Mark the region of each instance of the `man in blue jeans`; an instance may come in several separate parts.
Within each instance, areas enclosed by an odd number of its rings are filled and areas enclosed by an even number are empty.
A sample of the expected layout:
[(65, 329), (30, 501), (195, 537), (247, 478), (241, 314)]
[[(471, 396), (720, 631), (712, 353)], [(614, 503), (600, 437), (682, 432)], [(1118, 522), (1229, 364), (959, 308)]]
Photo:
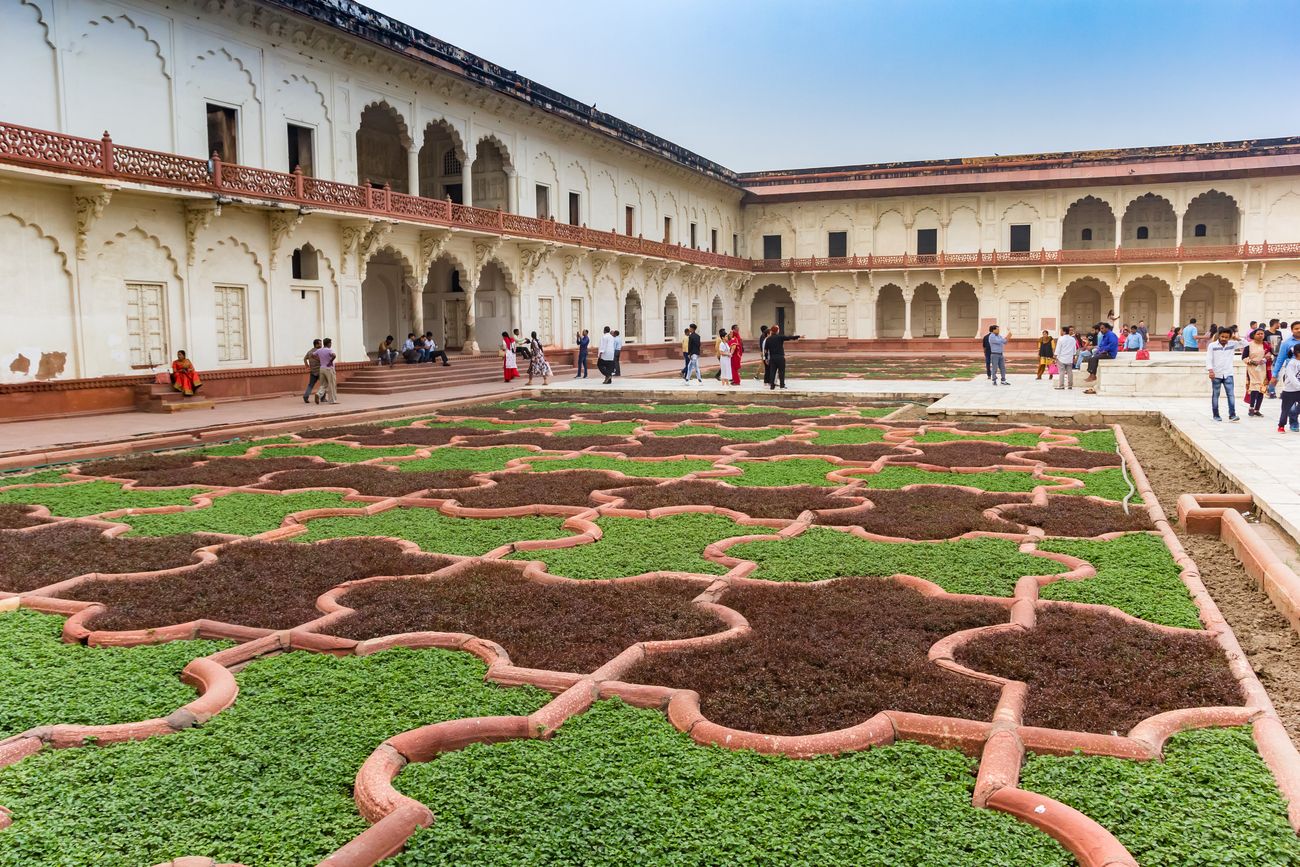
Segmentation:
[(1004, 353), (1006, 344), (1012, 335), (1001, 336), (998, 325), (991, 325), (985, 339), (988, 355), (988, 365), (990, 381), (995, 385), (999, 384), (996, 376), (1001, 375), (1001, 384), (1009, 385), (1006, 376), (1005, 358)]
[(1240, 354), (1242, 342), (1231, 339), (1231, 330), (1227, 328), (1220, 328), (1217, 335), (1217, 340), (1210, 342), (1207, 347), (1207, 374), (1212, 384), (1212, 413), (1214, 421), (1222, 421), (1219, 408), (1219, 398), (1221, 389), (1226, 391), (1230, 422), (1240, 421), (1235, 409), (1234, 384), (1234, 362)]
[(588, 378), (588, 361), (587, 357), (590, 340), (588, 330), (583, 329), (578, 336), (577, 371), (574, 378)]

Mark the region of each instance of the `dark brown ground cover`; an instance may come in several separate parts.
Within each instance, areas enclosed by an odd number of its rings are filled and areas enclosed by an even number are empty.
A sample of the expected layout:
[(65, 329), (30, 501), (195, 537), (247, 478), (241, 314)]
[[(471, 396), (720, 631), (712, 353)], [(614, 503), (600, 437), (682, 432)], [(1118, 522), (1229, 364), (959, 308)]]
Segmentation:
[(668, 579), (628, 584), (596, 584), (584, 582), (541, 584), (523, 579), (519, 570), (502, 564), (483, 563), (468, 571), (446, 578), (375, 582), (350, 591), (341, 601), (358, 612), (333, 627), (332, 634), (356, 640), (415, 631), (464, 632), (502, 644), (516, 666), (588, 673), (636, 642), (683, 638), (720, 632), (726, 627), (712, 615), (689, 603), (702, 589), (696, 584)]
[(434, 446), (447, 445), (454, 437), (482, 434), (480, 429), (469, 427), (429, 428), (409, 426), (388, 429), (389, 433), (373, 433), (362, 435), (351, 435), (341, 438), (346, 441), (368, 446), (398, 446), (402, 445), (425, 446)]
[(377, 424), (352, 424), (348, 425), (335, 425), (298, 431), (298, 436), (303, 439), (326, 439), (373, 436), (382, 434), (389, 429)]
[(576, 436), (556, 436), (530, 431), (516, 431), (488, 432), (476, 430), (463, 444), (467, 447), (476, 447), (523, 445), (533, 445), (546, 450), (569, 452), (591, 447), (621, 446), (628, 443), (629, 438), (624, 436), (604, 435)]
[(430, 488), (460, 488), (471, 487), (477, 484), (472, 478), (474, 471), (458, 470), (412, 472), (390, 471), (376, 465), (344, 465), (331, 467), (293, 470), (279, 473), (256, 487), (264, 489), (285, 491), (294, 489), (331, 487), (352, 488), (362, 495), (386, 497), (405, 496)]
[(282, 629), (293, 627), (321, 616), (313, 603), (320, 594), (341, 583), (366, 577), (427, 574), (450, 564), (449, 558), (438, 555), (404, 553), (396, 543), (377, 539), (344, 539), (312, 544), (252, 542), (231, 545), (219, 552), (218, 561), (188, 573), (144, 581), (94, 581), (63, 595), (80, 600), (102, 602), (108, 610), (93, 620), (92, 629), (119, 630), (159, 627), (203, 618), (259, 628)]
[(975, 639), (958, 650), (957, 660), (971, 669), (1026, 682), (1030, 687), (1023, 721), (1028, 725), (1091, 732), (1124, 734), (1147, 716), (1179, 708), (1241, 705), (1244, 697), (1215, 641), (1205, 634), (1165, 635), (1096, 611), (1071, 611), (1048, 607), (1038, 612), (1037, 626), (1033, 630)]
[(307, 468), (319, 468), (331, 466), (305, 456), (248, 459), (231, 457), (217, 457), (196, 465), (197, 455), (159, 455), (115, 461), (99, 462), (81, 467), (81, 474), (133, 479), (142, 486), (178, 486), (182, 485), (241, 486), (254, 484), (266, 473)]
[(1007, 458), (1008, 453), (1015, 451), (1024, 451), (1023, 447), (1013, 447), (1001, 443), (984, 441), (954, 441), (939, 443), (908, 445), (921, 451), (920, 455), (903, 455), (892, 459), (890, 463), (924, 463), (946, 468), (957, 467), (987, 467), (1016, 463)]
[(1004, 521), (990, 520), (983, 515), (984, 510), (1000, 504), (1020, 500), (1028, 503), (1030, 494), (976, 493), (949, 486), (925, 486), (906, 491), (896, 490), (865, 490), (864, 495), (875, 504), (875, 508), (866, 508), (820, 516), (816, 523), (828, 526), (858, 526), (871, 533), (917, 540), (947, 539), (973, 531), (1013, 533), (1021, 532), (1020, 528)]
[(739, 445), (736, 441), (723, 437), (712, 435), (670, 436), (645, 436), (635, 443), (625, 443), (600, 447), (601, 451), (618, 452), (631, 457), (664, 457), (680, 455), (723, 456), (722, 447), (729, 445)]
[(73, 523), (60, 523), (35, 532), (0, 532), (0, 591), (25, 592), (74, 577), (94, 572), (111, 573), (151, 571), (181, 566), (197, 562), (194, 550), (219, 542), (219, 538), (190, 534), (160, 537), (103, 537), (103, 528)]
[(1001, 514), (1008, 520), (1040, 528), (1049, 536), (1066, 536), (1089, 537), (1111, 532), (1152, 530), (1154, 527), (1145, 508), (1135, 505), (1127, 515), (1120, 504), (1109, 504), (1070, 495), (1049, 495), (1048, 506), (1016, 505), (1004, 510)]
[(791, 735), (830, 731), (858, 724), (886, 709), (986, 720), (991, 717), (999, 695), (997, 687), (938, 668), (927, 660), (928, 648), (940, 638), (961, 630), (1007, 621), (1007, 610), (997, 604), (927, 597), (887, 579), (852, 578), (821, 585), (743, 586), (729, 591), (721, 602), (745, 615), (752, 628), (750, 635), (709, 648), (651, 656), (624, 677), (628, 681), (697, 690), (704, 715), (714, 722), (744, 730)]
[[(575, 412), (572, 420), (590, 422), (635, 421), (673, 423), (688, 421), (712, 421), (711, 417), (698, 413), (647, 412), (633, 411), (603, 411), (597, 412), (584, 410), (580, 412)], [(568, 414), (563, 417), (569, 419)]]
[(0, 529), (15, 529), (48, 523), (48, 519), (35, 517), (36, 508), (32, 506), (12, 504), (1, 504), (0, 509)]
[(1049, 467), (1080, 468), (1117, 467), (1121, 465), (1121, 459), (1117, 453), (1095, 451), (1066, 446), (1052, 447), (1042, 452), (1035, 451), (1028, 453), (1025, 457), (1043, 461)]
[(670, 482), (654, 486), (620, 488), (609, 493), (625, 498), (624, 508), (642, 510), (681, 505), (712, 505), (735, 510), (755, 518), (794, 519), (805, 510), (845, 508), (857, 505), (857, 500), (830, 496), (829, 489), (820, 486), (806, 485), (781, 488), (779, 494), (774, 494), (771, 489), (751, 487), (734, 487), (707, 480), (686, 480)]
[(809, 441), (786, 440), (756, 444), (747, 444), (742, 447), (752, 457), (761, 457), (803, 454), (834, 456), (845, 460), (861, 462), (871, 462), (886, 454), (896, 453), (894, 446), (886, 443), (875, 443), (840, 445), (819, 445)]
[(525, 407), (507, 410), (493, 405), (459, 406), (449, 414), (462, 417), (469, 417), (498, 418), (511, 421), (534, 420), (568, 420), (573, 414), (573, 410), (562, 408), (553, 409)]
[(569, 470), (541, 473), (501, 473), (493, 475), (496, 485), (463, 490), (431, 491), (429, 497), (453, 497), (463, 506), (469, 508), (500, 508), (541, 504), (589, 507), (591, 491), (619, 487), (656, 485), (656, 479), (630, 478), (601, 471), (587, 470)]

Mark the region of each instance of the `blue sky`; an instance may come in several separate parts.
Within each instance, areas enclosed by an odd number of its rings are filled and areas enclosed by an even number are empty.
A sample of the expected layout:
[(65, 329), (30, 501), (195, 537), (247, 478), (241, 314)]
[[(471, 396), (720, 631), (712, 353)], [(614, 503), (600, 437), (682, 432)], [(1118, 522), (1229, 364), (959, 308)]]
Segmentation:
[(448, 2), (369, 0), (381, 11), (740, 171), (901, 160), (1213, 141), (1300, 134), (1300, 3), (1185, 0), (1178, 2), (1034, 0), (1015, 2), (931, 2), (892, 0), (861, 2), (734, 0), (631, 2), (586, 0)]

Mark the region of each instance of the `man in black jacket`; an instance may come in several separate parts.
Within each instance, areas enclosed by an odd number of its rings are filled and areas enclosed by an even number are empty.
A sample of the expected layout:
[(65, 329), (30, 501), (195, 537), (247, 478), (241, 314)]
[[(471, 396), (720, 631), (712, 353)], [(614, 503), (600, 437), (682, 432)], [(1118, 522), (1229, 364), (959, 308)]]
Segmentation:
[(688, 356), (687, 367), (684, 376), (686, 383), (691, 383), (692, 372), (696, 381), (702, 382), (699, 366), (700, 354), (702, 350), (702, 341), (695, 323), (691, 323), (688, 330), (687, 347)]
[(778, 375), (781, 389), (785, 389), (786, 360), (784, 346), (784, 342), (802, 339), (800, 335), (781, 335), (779, 326), (774, 325), (769, 329), (765, 345), (765, 353), (767, 358), (766, 375), (766, 382), (771, 390), (776, 390)]

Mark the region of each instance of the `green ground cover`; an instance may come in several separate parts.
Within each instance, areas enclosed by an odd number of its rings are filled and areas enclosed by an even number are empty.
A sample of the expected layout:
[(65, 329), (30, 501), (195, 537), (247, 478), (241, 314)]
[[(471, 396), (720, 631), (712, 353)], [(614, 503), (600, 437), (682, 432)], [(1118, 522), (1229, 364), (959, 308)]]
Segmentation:
[(806, 582), (853, 576), (878, 577), (906, 574), (932, 581), (949, 592), (1010, 597), (1019, 578), (1028, 575), (1054, 574), (1068, 570), (1062, 563), (1020, 552), (1016, 541), (986, 538), (965, 539), (926, 543), (888, 543), (865, 540), (848, 532), (814, 526), (797, 536), (777, 541), (751, 541), (727, 548), (727, 556), (758, 562), (758, 567), (749, 577), (766, 580)]
[(794, 428), (787, 427), (765, 428), (734, 428), (696, 423), (668, 429), (652, 431), (652, 435), (670, 437), (704, 435), (717, 436), (740, 442), (765, 442), (791, 433)]
[(239, 440), (196, 450), (198, 454), (214, 457), (243, 456), (252, 446), (260, 446), (293, 443), (297, 441), (287, 435), (273, 437), (250, 440)]
[(1073, 434), (1078, 441), (1078, 447), (1093, 451), (1113, 453), (1117, 451), (1117, 439), (1113, 430), (1109, 429), (1085, 431)]
[(879, 428), (863, 427), (847, 427), (840, 429), (821, 429), (816, 432), (813, 442), (820, 446), (865, 444), (883, 442), (885, 431)]
[(816, 485), (830, 487), (840, 487), (844, 483), (827, 480), (827, 473), (844, 467), (833, 462), (818, 458), (785, 458), (777, 460), (740, 460), (734, 465), (742, 469), (742, 475), (727, 477), (724, 481), (735, 486), (762, 487), (801, 485)]
[(704, 559), (702, 553), (708, 545), (719, 540), (761, 531), (738, 523), (722, 516), (698, 513), (687, 513), (651, 519), (605, 517), (597, 521), (603, 535), (597, 542), (561, 549), (516, 552), (510, 559), (543, 561), (549, 573), (577, 579), (606, 579), (659, 571), (676, 571), (707, 574), (725, 574), (727, 567)]
[(1193, 730), (1174, 735), (1164, 748), (1164, 761), (1136, 762), (1108, 757), (1030, 755), (1021, 774), (1021, 786), (1057, 799), (1084, 812), (1115, 834), (1144, 867), (1219, 867), (1223, 865), (1252, 865), (1274, 867), (1300, 864), (1300, 841), (1288, 823), (1286, 806), (1266, 765), (1257, 753), (1248, 728)]
[(210, 507), (181, 512), (128, 516), (120, 520), (132, 526), (132, 535), (162, 536), (186, 533), (220, 533), (251, 536), (280, 527), (288, 514), (304, 510), (336, 507), (357, 508), (364, 504), (346, 502), (342, 493), (328, 491), (309, 491), (292, 494), (256, 494), (239, 492), (214, 498)]
[(141, 647), (92, 647), (60, 641), (64, 618), (21, 609), (0, 614), (0, 729), (0, 740), (38, 726), (61, 724), (98, 725), (134, 722), (167, 715), (197, 697), (195, 689), (180, 682), (180, 672), (192, 659), (218, 652), (230, 643), (207, 641), (181, 641)]
[(324, 517), (307, 521), (307, 533), (293, 538), (299, 542), (311, 542), (324, 539), (383, 536), (409, 540), (425, 551), (467, 556), (480, 555), (511, 542), (534, 539), (556, 539), (573, 534), (561, 527), (565, 518), (534, 516), (488, 519), (451, 517), (429, 508), (399, 507), (368, 516)]
[(103, 481), (90, 482), (47, 488), (12, 488), (0, 492), (0, 504), (38, 504), (47, 506), (53, 515), (68, 517), (83, 517), (126, 508), (149, 508), (173, 505), (190, 505), (192, 496), (203, 493), (208, 489), (195, 487), (175, 488), (153, 491), (124, 490), (121, 484)]
[(438, 865), (628, 865), (788, 864), (853, 867), (920, 865), (955, 867), (1067, 867), (1073, 860), (1046, 835), (1001, 813), (971, 807), (976, 761), (957, 752), (904, 743), (832, 757), (798, 760), (696, 745), (656, 711), (636, 709), (615, 700), (599, 702), (586, 713), (565, 723), (550, 741), (530, 740), (470, 746), (427, 763), (408, 766), (396, 781), (401, 791), (426, 803), (439, 817), (430, 828), (417, 831), (407, 850), (386, 863), (398, 867)]
[(466, 428), (489, 431), (506, 431), (530, 429), (546, 429), (552, 426), (550, 422), (544, 420), (535, 422), (497, 422), (480, 418), (466, 418), (460, 420), (431, 422), (422, 426), (430, 428)]
[(485, 665), (468, 653), (397, 649), (359, 658), (297, 652), (255, 661), (238, 674), (240, 699), (199, 729), (105, 748), (47, 751), (0, 770), (0, 803), (13, 811), (13, 825), (0, 833), (0, 865), (19, 867), (78, 865), (137, 867), (195, 854), (262, 867), (308, 867), (368, 827), (352, 799), (352, 783), (362, 762), (387, 737), (429, 723), (468, 716), (529, 714), (551, 697), (530, 688), (504, 689), (484, 682)]
[(312, 445), (294, 446), (278, 446), (264, 450), (257, 457), (274, 458), (304, 456), (315, 456), (334, 463), (357, 463), (378, 458), (404, 457), (413, 454), (417, 448), (413, 446), (386, 446), (374, 447), (370, 446), (354, 447), (340, 443), (327, 442)]
[[(1123, 470), (1119, 468), (1108, 468), (1089, 472), (1051, 472), (1049, 475), (1081, 479), (1086, 485), (1080, 489), (1075, 488), (1053, 491), (1057, 493), (1084, 496), (1096, 496), (1121, 503), (1130, 491), (1129, 482), (1125, 480)], [(1144, 502), (1134, 486), (1130, 503), (1139, 504)]]
[(71, 465), (60, 468), (20, 474), (0, 474), (0, 487), (19, 485), (26, 485), (60, 483), (65, 483), (69, 481), (63, 477), (65, 473), (74, 470)]
[(1016, 432), (1004, 434), (962, 434), (944, 430), (934, 430), (914, 437), (914, 442), (927, 444), (960, 441), (992, 441), (1004, 443), (1012, 446), (1033, 447), (1041, 443), (1041, 438), (1037, 433), (1027, 432)]
[(1040, 598), (1113, 606), (1134, 616), (1158, 624), (1196, 629), (1202, 628), (1195, 605), (1179, 576), (1180, 569), (1161, 537), (1145, 533), (1130, 533), (1109, 541), (1095, 541), (1064, 539), (1048, 539), (1038, 544), (1040, 550), (1066, 554), (1086, 560), (1097, 569), (1096, 577), (1081, 581), (1058, 581), (1045, 586), (1040, 591)]
[(421, 471), (468, 470), (476, 472), (494, 472), (504, 469), (509, 461), (517, 458), (537, 455), (538, 453), (530, 449), (518, 446), (509, 446), (482, 448), (477, 449), (457, 446), (447, 446), (431, 450), (430, 457), (398, 462), (394, 464), (402, 471), (412, 472)]
[(906, 466), (886, 466), (878, 473), (857, 475), (868, 488), (893, 490), (916, 484), (941, 484), (966, 486), (992, 492), (1028, 492), (1040, 485), (1051, 483), (1034, 478), (1030, 471), (1006, 471), (996, 470), (987, 472), (963, 473), (932, 471)]
[(575, 458), (538, 460), (530, 463), (534, 471), (545, 472), (568, 470), (607, 470), (634, 477), (661, 478), (680, 478), (689, 474), (713, 469), (713, 462), (708, 460), (691, 459), (642, 461), (599, 455), (583, 455)]

